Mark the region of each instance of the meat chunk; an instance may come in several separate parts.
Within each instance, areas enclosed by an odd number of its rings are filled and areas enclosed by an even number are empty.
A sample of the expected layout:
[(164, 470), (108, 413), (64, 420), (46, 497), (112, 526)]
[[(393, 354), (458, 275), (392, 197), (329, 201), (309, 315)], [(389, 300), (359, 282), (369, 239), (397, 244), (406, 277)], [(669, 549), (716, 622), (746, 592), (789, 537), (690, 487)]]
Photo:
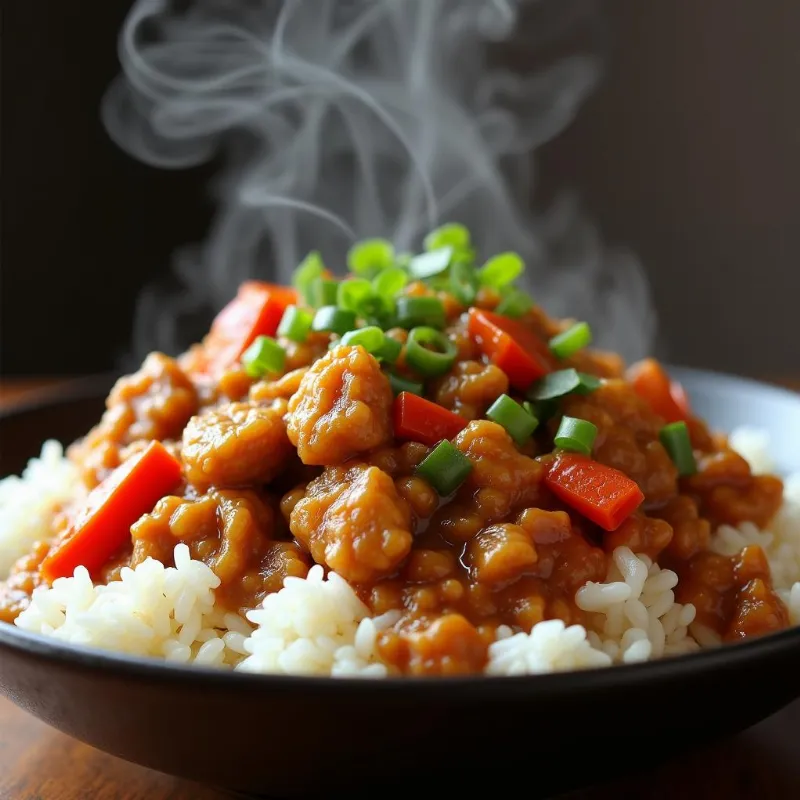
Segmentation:
[[(565, 398), (563, 405), (564, 414), (587, 420), (597, 425), (598, 432), (594, 445), (593, 457), (598, 461), (621, 471), (637, 482), (650, 504), (666, 503), (678, 494), (677, 469), (659, 439), (659, 433), (663, 423), (636, 394), (628, 382), (611, 379), (589, 395), (573, 395)], [(554, 419), (553, 426), (559, 423)]]
[(397, 492), (392, 478), (376, 467), (356, 464), (347, 468), (331, 467), (308, 485), (305, 496), (294, 507), (290, 516), (290, 528), (295, 537), (309, 550), (315, 561), (325, 564), (347, 580), (358, 583), (371, 581), (393, 573), (409, 552), (412, 542), (410, 510), (407, 503)]
[(603, 546), (608, 553), (612, 553), (618, 546), (627, 546), (638, 555), (644, 554), (655, 560), (665, 548), (669, 546), (673, 538), (673, 528), (666, 520), (658, 518), (651, 518), (640, 512), (636, 512), (629, 517), (614, 531), (605, 533), (603, 540)]
[(155, 351), (147, 357), (139, 371), (118, 381), (108, 397), (107, 406), (111, 412), (119, 411), (131, 420), (120, 440), (124, 445), (142, 439), (156, 439), (161, 440), (178, 438), (187, 421), (197, 409), (197, 396), (193, 384), (174, 359)]
[(258, 403), (262, 403), (282, 398), (288, 400), (299, 388), (303, 377), (308, 370), (305, 366), (287, 373), (276, 380), (262, 380), (252, 385), (249, 394), (251, 401)]
[[(668, 556), (683, 561), (688, 561), (699, 552), (708, 549), (711, 538), (711, 526), (708, 520), (700, 517), (697, 504), (691, 497), (680, 495), (661, 508), (653, 511), (653, 515), (665, 520), (673, 528), (673, 535), (666, 547)], [(653, 558), (653, 552), (645, 549), (637, 550), (634, 543), (627, 543), (636, 552), (645, 552)], [(616, 539), (624, 526), (606, 538), (607, 543)], [(618, 544), (626, 544), (621, 540)]]
[(507, 375), (495, 365), (468, 360), (457, 363), (449, 373), (437, 381), (433, 388), (434, 399), (436, 403), (470, 420), (480, 418), (489, 406), (501, 395), (507, 392), (509, 385)]
[(258, 493), (248, 490), (213, 490), (197, 500), (169, 496), (161, 499), (151, 513), (143, 516), (131, 529), (133, 548), (130, 565), (135, 566), (149, 557), (171, 565), (175, 545), (179, 542), (187, 543), (193, 558), (204, 561), (220, 579), (221, 585), (215, 592), (223, 607), (235, 610), (255, 607), (267, 593), (279, 590), (286, 576), (306, 577), (309, 567), (308, 558), (295, 543), (272, 540), (275, 524), (275, 511)]
[(388, 443), (392, 436), (391, 413), (393, 395), (388, 379), (383, 373), (377, 360), (361, 347), (338, 346), (316, 362), (303, 377), (298, 389), (289, 402), (288, 425), (289, 440), (297, 447), (298, 454), (304, 464), (332, 466), (340, 464), (356, 455)]
[(455, 445), (472, 461), (473, 469), (466, 483), (476, 490), (492, 489), (501, 493), (505, 499), (504, 506), (513, 507), (524, 504), (532, 507), (537, 496), (542, 474), (542, 467), (538, 462), (519, 453), (512, 439), (503, 427), (492, 421), (472, 421), (456, 438)]
[(196, 388), (175, 360), (161, 353), (156, 352), (149, 355), (138, 372), (119, 379), (107, 398), (105, 412), (99, 424), (82, 440), (74, 444), (69, 450), (69, 456), (81, 467), (84, 479), (89, 487), (95, 486), (121, 463), (120, 449), (140, 441), (179, 439), (185, 424), (200, 406)]
[(508, 433), (499, 424), (479, 419), (470, 423), (454, 440), (455, 444), (472, 462), (473, 468), (454, 501), (441, 507), (432, 517), (429, 529), (438, 533), (450, 542), (466, 542), (489, 524), (503, 521), (514, 511), (539, 505), (541, 480), (543, 469), (538, 462), (520, 453)]
[(481, 671), (488, 660), (488, 641), (463, 615), (455, 613), (449, 613), (431, 620), (424, 618), (414, 619), (397, 631), (391, 630), (380, 634), (378, 645), (382, 657), (389, 662), (397, 665), (404, 674), (420, 676), (441, 676), (467, 674)]
[(184, 430), (182, 456), (187, 479), (196, 487), (205, 488), (212, 485), (219, 488), (243, 486), (264, 483), (276, 476), (293, 453), (293, 449), (288, 439), (280, 405), (267, 407), (253, 406), (247, 403), (232, 403), (205, 412), (192, 418)]
[(506, 523), (489, 527), (483, 530), (468, 544), (464, 559), (470, 570), (471, 577), (479, 583), (495, 585), (511, 581), (537, 562), (536, 550), (527, 531), (518, 525)]

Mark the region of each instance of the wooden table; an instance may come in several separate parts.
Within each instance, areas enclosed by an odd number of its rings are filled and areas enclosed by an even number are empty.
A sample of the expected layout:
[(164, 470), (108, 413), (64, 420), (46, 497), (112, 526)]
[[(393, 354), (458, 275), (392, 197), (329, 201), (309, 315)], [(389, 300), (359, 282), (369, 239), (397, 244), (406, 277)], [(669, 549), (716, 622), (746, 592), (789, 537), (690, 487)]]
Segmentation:
[[(223, 800), (223, 793), (145, 769), (105, 754), (55, 731), (0, 697), (0, 800)], [(638, 775), (634, 775), (592, 790), (573, 793), (568, 798), (591, 800), (621, 800), (646, 797), (655, 800), (706, 800), (711, 797), (732, 800), (785, 800), (800, 796), (800, 700), (750, 730)], [(0, 383), (0, 408), (25, 398), (46, 384), (40, 381), (20, 383)], [(800, 382), (785, 381), (798, 388)]]

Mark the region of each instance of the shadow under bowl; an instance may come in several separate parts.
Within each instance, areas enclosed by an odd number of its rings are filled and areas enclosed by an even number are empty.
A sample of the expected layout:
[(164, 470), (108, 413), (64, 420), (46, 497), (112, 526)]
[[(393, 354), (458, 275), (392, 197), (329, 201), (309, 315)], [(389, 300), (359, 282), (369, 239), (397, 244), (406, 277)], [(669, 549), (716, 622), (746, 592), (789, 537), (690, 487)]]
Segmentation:
[[(524, 782), (528, 797), (547, 797), (653, 764), (709, 739), (743, 730), (800, 696), (800, 628), (696, 655), (608, 669), (515, 678), (389, 679), (381, 681), (252, 675), (178, 666), (65, 645), (0, 623), (0, 690), (16, 704), (53, 726), (104, 751), (157, 770), (241, 792), (274, 796), (335, 796), (340, 792), (359, 797), (391, 790), (426, 794), (434, 786), (462, 792), (484, 787), (498, 793)], [(782, 471), (800, 470), (800, 395), (747, 380), (695, 370), (673, 369), (671, 373), (685, 384), (697, 413), (722, 430), (748, 423), (770, 431)], [(82, 434), (99, 416), (109, 384), (106, 378), (75, 383), (69, 390), (0, 417), (0, 474), (18, 473), (47, 437), (69, 441)]]

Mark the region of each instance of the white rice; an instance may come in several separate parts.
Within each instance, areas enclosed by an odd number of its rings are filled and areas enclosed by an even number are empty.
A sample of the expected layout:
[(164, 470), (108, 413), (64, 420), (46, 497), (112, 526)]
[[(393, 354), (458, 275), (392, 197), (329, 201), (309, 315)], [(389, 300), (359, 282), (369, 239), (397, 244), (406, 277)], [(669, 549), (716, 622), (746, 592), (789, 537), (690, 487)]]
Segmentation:
[(376, 642), (378, 631), (398, 621), (399, 612), (390, 612), (374, 619), (368, 617), (368, 610), (348, 583), (336, 573), (329, 573), (326, 580), (323, 568), (316, 564), (309, 572), (307, 578), (287, 577), (281, 591), (266, 596), (260, 608), (246, 613), (256, 629), (243, 645), (249, 656), (238, 666), (242, 670), (267, 673), (381, 677), (387, 675), (387, 667), (377, 659)]
[(51, 588), (41, 587), (34, 590), (30, 606), (18, 616), (16, 623), (20, 628), (52, 636), (63, 641), (136, 655), (160, 657), (176, 662), (192, 662), (209, 665), (236, 664), (244, 655), (244, 642), (251, 629), (239, 615), (227, 614), (220, 618), (214, 607), (214, 590), (221, 581), (204, 562), (191, 559), (188, 545), (177, 544), (174, 551), (175, 567), (167, 567), (150, 557), (134, 569), (122, 568), (120, 580), (94, 586), (86, 569), (78, 566), (73, 577), (56, 579)]
[(489, 646), (489, 661), (485, 672), (490, 675), (507, 675), (538, 674), (587, 668), (609, 666), (612, 662), (611, 656), (593, 646), (587, 637), (587, 631), (580, 625), (567, 626), (558, 618), (537, 623), (529, 633), (517, 632), (506, 626), (501, 626), (497, 632), (497, 640)]
[[(35, 591), (30, 606), (15, 621), (19, 627), (67, 641), (126, 653), (264, 673), (380, 677), (390, 674), (377, 655), (376, 641), (379, 632), (397, 622), (397, 611), (373, 618), (352, 588), (338, 575), (313, 566), (306, 579), (288, 577), (282, 590), (266, 597), (262, 605), (243, 616), (215, 611), (213, 591), (220, 581), (207, 565), (191, 559), (186, 544), (175, 547), (173, 568), (149, 559), (107, 585), (93, 586), (85, 568)], [(637, 662), (720, 644), (718, 636), (694, 622), (695, 608), (674, 602), (677, 575), (622, 546), (614, 551), (612, 564), (603, 584), (588, 583), (576, 593), (576, 604), (588, 614), (587, 627), (550, 620), (538, 623), (528, 634), (503, 625), (490, 647), (487, 675), (533, 674)], [(76, 469), (65, 458), (58, 442), (46, 442), (39, 459), (32, 459), (21, 478), (11, 477), (0, 482), (0, 579), (36, 540), (48, 538), (55, 508), (83, 493)], [(785, 504), (768, 529), (760, 530), (753, 525), (723, 526), (712, 536), (713, 550), (731, 555), (750, 543), (762, 545), (771, 565), (774, 584), (789, 608), (793, 624), (800, 624), (800, 474), (786, 479)], [(733, 432), (729, 440), (758, 474), (773, 470), (767, 437), (752, 428)]]
[(49, 440), (43, 445), (40, 457), (31, 459), (21, 477), (11, 476), (0, 481), (0, 580), (6, 575), (16, 560), (26, 554), (36, 541), (50, 539), (50, 525), (54, 511), (59, 505), (80, 496), (83, 491), (77, 468), (63, 456), (63, 449), (57, 441)]

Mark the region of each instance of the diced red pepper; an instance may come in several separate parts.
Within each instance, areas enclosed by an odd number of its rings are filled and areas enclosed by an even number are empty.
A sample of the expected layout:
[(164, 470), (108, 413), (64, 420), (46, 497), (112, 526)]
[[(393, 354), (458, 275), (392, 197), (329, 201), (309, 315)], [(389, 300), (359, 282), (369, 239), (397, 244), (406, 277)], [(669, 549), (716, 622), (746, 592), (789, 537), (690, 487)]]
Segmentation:
[(692, 415), (690, 400), (686, 391), (682, 384), (676, 381), (671, 381), (670, 394), (677, 406), (679, 410), (683, 415), (683, 420), (689, 420)]
[(130, 528), (142, 515), (150, 512), (158, 501), (177, 487), (181, 479), (181, 464), (157, 441), (153, 441), (144, 451), (126, 461), (90, 492), (83, 509), (76, 518), (65, 538), (55, 544), (41, 564), (41, 574), (50, 582), (60, 577), (71, 576), (77, 566), (82, 565), (93, 575), (130, 539)]
[(471, 308), (469, 312), (468, 331), (485, 355), (508, 376), (510, 384), (519, 391), (526, 391), (534, 381), (551, 371), (551, 363), (544, 344), (535, 333), (518, 321), (481, 309)]
[(233, 365), (258, 336), (274, 336), (287, 306), (297, 303), (298, 295), (294, 289), (256, 281), (246, 281), (240, 287), (236, 297), (221, 310), (213, 322), (210, 331), (203, 344), (208, 372), (215, 374)]
[(547, 471), (544, 481), (549, 490), (561, 501), (607, 531), (613, 531), (638, 508), (645, 498), (638, 485), (622, 472), (578, 454), (561, 452)]
[(467, 426), (468, 421), (456, 414), (436, 404), (410, 392), (402, 392), (395, 398), (393, 410), (394, 433), (397, 438), (433, 445), (444, 439), (452, 439)]
[(691, 411), (688, 397), (684, 389), (679, 383), (671, 381), (665, 370), (655, 359), (648, 358), (631, 365), (627, 371), (627, 378), (638, 395), (649, 404), (652, 410), (667, 422), (688, 421), (691, 417)]

